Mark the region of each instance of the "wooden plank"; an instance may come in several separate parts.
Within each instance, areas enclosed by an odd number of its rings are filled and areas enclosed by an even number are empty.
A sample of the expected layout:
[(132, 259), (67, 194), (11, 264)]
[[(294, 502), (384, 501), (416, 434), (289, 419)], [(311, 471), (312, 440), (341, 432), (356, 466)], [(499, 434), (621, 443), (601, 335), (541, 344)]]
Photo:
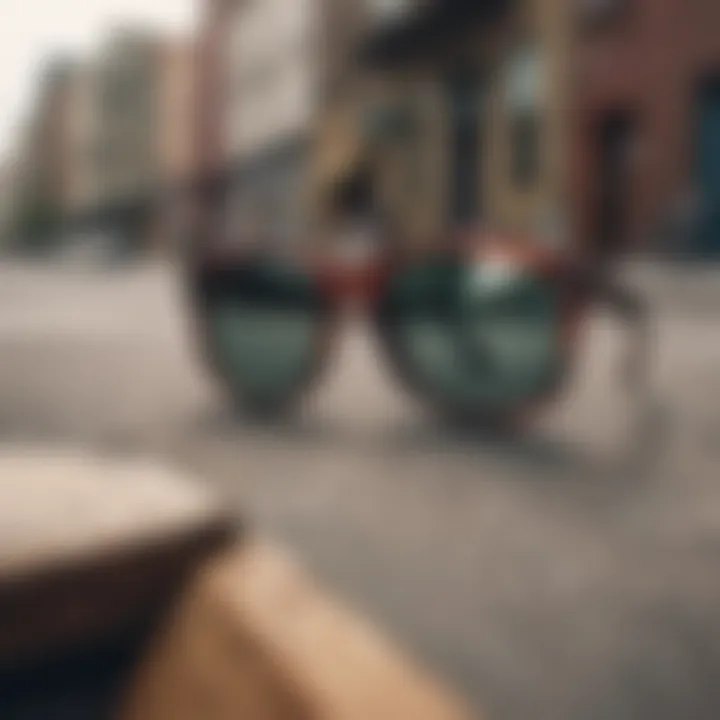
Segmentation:
[(411, 663), (365, 621), (324, 594), (300, 569), (276, 551), (257, 545), (238, 549), (215, 562), (192, 586), (139, 672), (120, 718), (126, 720), (233, 720), (244, 717), (259, 720), (301, 719), (372, 720), (454, 720), (471, 716), (462, 702)]

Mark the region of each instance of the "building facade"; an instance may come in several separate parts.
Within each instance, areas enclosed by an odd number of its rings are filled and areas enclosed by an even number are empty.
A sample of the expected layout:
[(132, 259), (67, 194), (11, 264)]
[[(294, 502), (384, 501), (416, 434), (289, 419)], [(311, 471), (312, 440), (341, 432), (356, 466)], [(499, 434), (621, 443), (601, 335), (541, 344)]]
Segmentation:
[(321, 3), (316, 0), (240, 0), (235, 6), (224, 52), (224, 107), (222, 126), (223, 143), (231, 176), (227, 206), (229, 232), (239, 234), (260, 232), (280, 248), (293, 247), (308, 231), (307, 202), (305, 197), (321, 83), (322, 59), (318, 40), (321, 35)]
[(368, 112), (379, 198), (400, 242), (415, 244), (433, 243), (453, 230), (483, 225), (513, 234), (526, 235), (548, 243), (565, 244), (571, 241), (568, 207), (569, 61), (572, 35), (566, 4), (548, 0), (476, 3), (460, 0), (436, 2), (381, 3), (379, 14), (370, 17), (363, 57), (373, 81), (362, 103), (364, 132), (368, 133)]
[(154, 246), (173, 254), (182, 249), (189, 220), (190, 191), (194, 170), (194, 111), (196, 87), (196, 46), (194, 42), (183, 39), (166, 39), (161, 50), (161, 70), (159, 120), (157, 139), (160, 150), (160, 170), (162, 190), (158, 199), (158, 216)]
[[(578, 130), (576, 179), (583, 240), (595, 251), (610, 253), (629, 247), (653, 247), (662, 242), (679, 242), (700, 252), (720, 253), (720, 31), (720, 3), (714, 0), (608, 0), (601, 2), (579, 4), (576, 19), (578, 30), (576, 93)], [(684, 227), (685, 233), (666, 233), (673, 228)]]
[(162, 44), (155, 35), (143, 31), (121, 29), (115, 32), (96, 59), (96, 107), (98, 131), (95, 144), (95, 173), (97, 185), (98, 223), (117, 234), (118, 240), (130, 249), (143, 248), (154, 234), (155, 207), (162, 183), (162, 156), (158, 133), (161, 122)]
[(196, 171), (194, 153), (194, 124), (196, 45), (188, 39), (159, 35), (141, 28), (122, 28), (112, 33), (95, 56), (81, 61), (63, 58), (53, 59), (44, 69), (33, 105), (14, 153), (18, 159), (15, 177), (18, 240), (42, 245), (95, 237), (97, 231), (108, 233), (120, 249), (135, 250), (172, 246), (187, 224), (185, 214), (189, 200), (189, 186)]
[(12, 161), (7, 160), (4, 164), (0, 165), (0, 252), (12, 245), (16, 231), (17, 213), (17, 174), (15, 166)]
[(164, 37), (144, 30), (117, 30), (94, 62), (92, 103), (94, 160), (92, 168), (95, 190), (95, 223), (114, 232), (129, 250), (168, 249), (174, 245), (184, 223), (183, 212), (188, 197), (183, 191), (190, 181), (193, 170), (193, 121), (195, 57), (195, 46), (185, 39)]
[(92, 63), (78, 65), (69, 80), (66, 98), (59, 120), (62, 130), (61, 152), (63, 159), (63, 178), (62, 204), (64, 224), (69, 231), (80, 230), (86, 223), (98, 206), (99, 200), (98, 192), (99, 180), (95, 153), (99, 128), (96, 101), (96, 77)]
[(260, 229), (289, 247), (308, 234), (314, 238), (332, 234), (333, 212), (331, 198), (338, 181), (360, 167), (371, 168), (372, 194), (398, 236), (412, 243), (430, 242), (451, 228), (485, 224), (559, 243), (568, 242), (573, 218), (568, 217), (568, 95), (571, 37), (568, 5), (551, 0), (494, 0), (485, 4), (459, 0), (363, 0), (304, 0), (290, 5), (281, 1), (208, 0), (203, 62), (208, 92), (199, 111), (200, 155), (198, 167), (233, 167), (233, 178), (225, 204), (230, 227), (240, 235)]
[(57, 243), (61, 234), (64, 218), (64, 205), (67, 191), (68, 169), (65, 141), (70, 92), (77, 68), (74, 62), (62, 58), (51, 60), (42, 73), (36, 98), (30, 113), (25, 130), (19, 141), (18, 158), (18, 168), (16, 176), (18, 223), (17, 230), (17, 241), (28, 249), (45, 250)]

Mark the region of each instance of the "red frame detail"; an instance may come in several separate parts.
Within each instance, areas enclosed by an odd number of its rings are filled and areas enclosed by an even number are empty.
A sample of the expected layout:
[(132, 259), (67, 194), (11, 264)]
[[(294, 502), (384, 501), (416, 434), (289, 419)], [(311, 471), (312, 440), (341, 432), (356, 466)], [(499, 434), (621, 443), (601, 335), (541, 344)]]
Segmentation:
[[(557, 290), (562, 314), (559, 340), (567, 376), (573, 367), (580, 329), (591, 297), (576, 280), (575, 266), (568, 256), (524, 239), (482, 232), (469, 232), (457, 238), (455, 242), (427, 249), (402, 251), (388, 250), (381, 252), (373, 259), (360, 265), (351, 266), (324, 252), (298, 259), (297, 266), (314, 279), (330, 309), (328, 320), (320, 330), (318, 338), (318, 362), (313, 377), (319, 375), (338, 329), (337, 319), (343, 306), (351, 302), (360, 305), (373, 323), (377, 324), (376, 312), (393, 279), (407, 267), (430, 258), (457, 256), (464, 262), (474, 262), (483, 257), (500, 257), (549, 281)], [(247, 247), (241, 250), (224, 248), (206, 255), (198, 271), (203, 272), (239, 267), (258, 258), (257, 248)], [(514, 424), (532, 416), (557, 395), (558, 389), (548, 397), (512, 410), (505, 419)], [(215, 366), (204, 319), (200, 310), (200, 330), (205, 350), (210, 350), (208, 360)], [(203, 305), (194, 298), (197, 311)], [(436, 406), (443, 403), (430, 401)]]

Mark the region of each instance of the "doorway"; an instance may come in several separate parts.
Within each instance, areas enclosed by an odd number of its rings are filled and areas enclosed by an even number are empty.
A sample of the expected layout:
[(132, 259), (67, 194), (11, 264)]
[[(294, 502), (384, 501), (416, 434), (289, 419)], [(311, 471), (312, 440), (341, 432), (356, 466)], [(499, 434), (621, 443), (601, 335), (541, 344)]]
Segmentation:
[(448, 74), (446, 81), (446, 95), (449, 114), (449, 126), (448, 211), (450, 224), (454, 227), (472, 225), (482, 216), (482, 170), (483, 106), (482, 79), (479, 71), (472, 67), (463, 67)]
[(623, 250), (630, 242), (630, 222), (632, 195), (633, 152), (637, 136), (637, 123), (632, 114), (624, 112), (613, 112), (602, 118), (599, 123), (597, 133), (598, 170), (597, 174), (596, 237), (596, 248), (601, 257), (613, 257)]
[(720, 256), (720, 75), (703, 84), (699, 93), (698, 108), (696, 175), (698, 186), (700, 206), (700, 219), (697, 236), (698, 249), (704, 255)]

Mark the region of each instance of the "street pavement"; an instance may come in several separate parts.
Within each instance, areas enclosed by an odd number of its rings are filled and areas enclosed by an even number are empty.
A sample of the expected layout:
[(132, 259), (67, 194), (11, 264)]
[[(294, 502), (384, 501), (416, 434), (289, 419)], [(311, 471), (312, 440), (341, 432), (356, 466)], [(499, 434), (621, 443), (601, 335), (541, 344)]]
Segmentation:
[(642, 444), (635, 430), (632, 396), (617, 379), (623, 339), (608, 319), (598, 315), (587, 327), (576, 376), (562, 403), (531, 426), (523, 440), (494, 440), (448, 428), (423, 412), (395, 386), (362, 327), (348, 327), (324, 381), (294, 419), (276, 428), (249, 426), (238, 420), (205, 372), (195, 346), (175, 271), (159, 263), (113, 271), (74, 267), (37, 267), (8, 263), (0, 268), (0, 439), (10, 444), (76, 445), (114, 454), (153, 454), (191, 470), (219, 489), (250, 529), (285, 543), (324, 583), (370, 617), (429, 667), (465, 692), (488, 717), (511, 720), (717, 719), (720, 709), (720, 272), (632, 269), (630, 275), (653, 295), (655, 308), (652, 363), (646, 378), (655, 395), (649, 430)]

